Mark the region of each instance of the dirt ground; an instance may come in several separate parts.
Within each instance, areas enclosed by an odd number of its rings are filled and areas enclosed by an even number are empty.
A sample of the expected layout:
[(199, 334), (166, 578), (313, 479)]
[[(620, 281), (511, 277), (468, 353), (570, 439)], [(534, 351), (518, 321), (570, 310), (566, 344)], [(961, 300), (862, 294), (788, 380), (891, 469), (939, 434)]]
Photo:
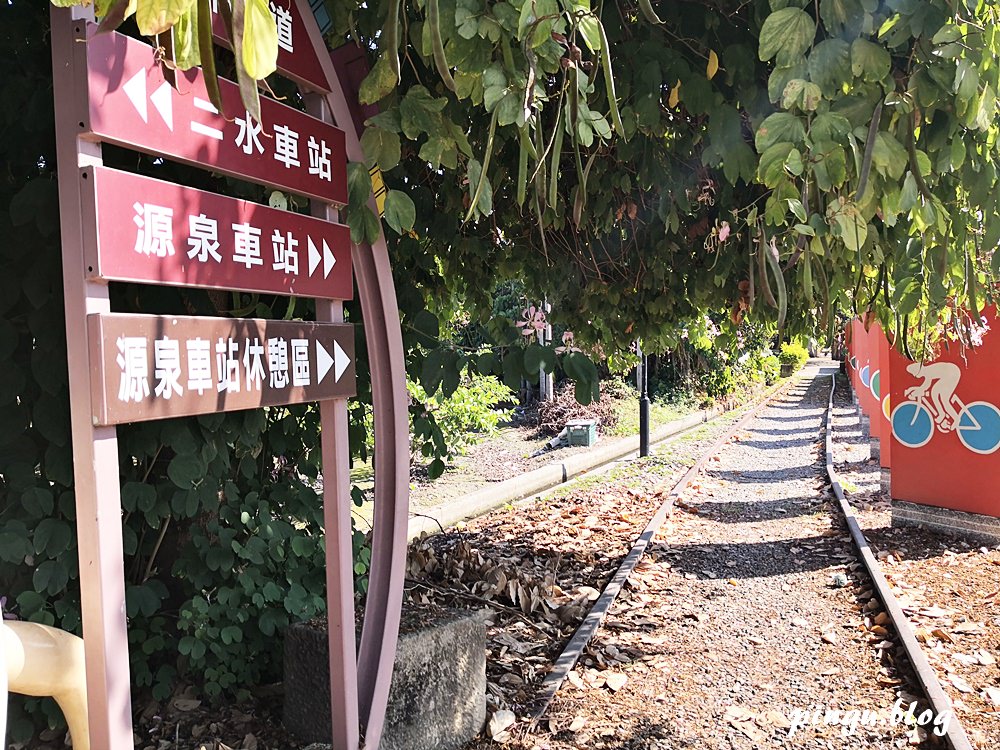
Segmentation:
[(869, 442), (863, 438), (845, 383), (841, 380), (835, 402), (835, 458), (837, 471), (847, 480), (847, 499), (855, 506), (869, 542), (877, 552), (885, 574), (907, 616), (973, 744), (983, 750), (992, 750), (1000, 745), (1000, 594), (1000, 548), (981, 547), (963, 540), (919, 529), (892, 527), (890, 497), (879, 488), (879, 464), (870, 458)]

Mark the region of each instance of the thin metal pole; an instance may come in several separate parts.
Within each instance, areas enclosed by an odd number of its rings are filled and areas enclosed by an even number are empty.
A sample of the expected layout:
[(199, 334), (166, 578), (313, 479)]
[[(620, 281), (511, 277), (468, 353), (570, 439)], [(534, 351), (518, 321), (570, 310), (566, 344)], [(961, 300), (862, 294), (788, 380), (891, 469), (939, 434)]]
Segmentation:
[(640, 392), (639, 415), (640, 447), (639, 456), (644, 457), (649, 455), (650, 430), (649, 417), (650, 402), (648, 396), (648, 364), (647, 355), (642, 352), (641, 344), (637, 341), (637, 351), (639, 355), (639, 384)]

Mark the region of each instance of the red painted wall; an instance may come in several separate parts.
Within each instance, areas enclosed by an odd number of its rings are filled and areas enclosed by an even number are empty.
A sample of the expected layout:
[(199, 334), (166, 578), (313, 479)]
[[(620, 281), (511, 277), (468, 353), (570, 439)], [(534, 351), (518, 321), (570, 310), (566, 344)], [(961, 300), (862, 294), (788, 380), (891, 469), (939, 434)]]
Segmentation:
[[(981, 348), (963, 350), (955, 343), (942, 351), (938, 359), (921, 367), (911, 362), (893, 349), (890, 353), (890, 372), (892, 416), (892, 464), (891, 495), (895, 499), (1000, 517), (1000, 435), (1000, 391), (997, 377), (1000, 372), (1000, 333), (990, 331), (985, 334)], [(935, 399), (950, 403), (959, 418), (957, 423), (952, 415), (938, 407)], [(925, 383), (927, 387), (926, 396), (910, 390)], [(989, 309), (984, 315), (995, 326), (996, 313)], [(947, 363), (944, 369), (931, 369), (941, 363)]]
[(885, 468), (891, 468), (892, 440), (890, 439), (891, 433), (891, 425), (889, 418), (892, 403), (891, 394), (891, 351), (893, 347), (884, 331), (880, 330), (880, 335), (878, 341), (879, 352), (880, 374), (878, 388), (881, 400), (881, 405), (877, 414), (880, 426), (880, 465)]

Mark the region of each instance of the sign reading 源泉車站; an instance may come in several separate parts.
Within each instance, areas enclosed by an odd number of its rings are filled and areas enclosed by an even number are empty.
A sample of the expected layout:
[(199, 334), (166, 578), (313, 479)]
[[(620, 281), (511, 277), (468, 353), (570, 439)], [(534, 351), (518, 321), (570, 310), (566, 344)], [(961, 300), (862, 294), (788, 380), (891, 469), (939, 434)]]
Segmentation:
[(349, 229), (344, 225), (103, 167), (87, 167), (81, 172), (86, 217), (84, 240), (89, 275), (110, 280), (236, 290), (343, 300), (352, 299), (353, 287)]
[(261, 97), (261, 124), (244, 109), (237, 84), (223, 79), (218, 80), (225, 116), (211, 104), (201, 68), (176, 73), (177, 90), (166, 79), (152, 47), (116, 32), (97, 34), (95, 24), (87, 24), (85, 50), (88, 79), (87, 105), (79, 115), (82, 130), (108, 142), (192, 164), (337, 205), (347, 204), (346, 144), (344, 131), (267, 97)]
[(91, 380), (95, 424), (105, 425), (355, 396), (354, 329), (350, 324), (205, 317), (164, 316), (109, 313), (87, 316), (92, 362), (97, 366)]

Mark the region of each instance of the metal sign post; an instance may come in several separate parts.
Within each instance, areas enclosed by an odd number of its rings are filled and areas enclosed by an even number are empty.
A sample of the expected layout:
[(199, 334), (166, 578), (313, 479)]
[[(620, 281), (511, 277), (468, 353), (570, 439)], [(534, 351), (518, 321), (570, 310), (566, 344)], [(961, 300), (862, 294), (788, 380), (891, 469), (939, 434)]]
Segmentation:
[[(315, 401), (319, 401), (324, 490), (333, 746), (339, 750), (358, 750), (363, 732), (367, 749), (379, 747), (397, 638), (402, 595), (408, 513), (408, 424), (403, 353), (398, 314), (385, 242), (351, 246), (347, 228), (337, 223), (337, 207), (347, 202), (346, 159), (364, 159), (340, 83), (306, 0), (282, 0), (271, 5), (279, 31), (278, 70), (301, 85), (307, 112), (262, 97), (261, 106), (268, 133), (243, 110), (236, 84), (219, 81), (227, 119), (210, 104), (200, 69), (176, 74), (177, 89), (170, 85), (151, 46), (117, 33), (97, 34), (90, 8), (52, 9), (52, 40), (67, 337), (81, 588), (91, 746), (109, 750), (133, 748), (117, 438), (114, 425), (132, 421)], [(342, 301), (351, 298), (356, 280), (364, 314), (375, 411), (376, 507), (370, 584), (360, 652), (356, 654), (351, 530), (347, 398), (354, 394), (354, 329), (343, 321)], [(123, 314), (110, 311), (109, 281), (235, 290), (315, 297), (317, 322)], [(103, 167), (101, 157), (103, 141), (311, 198), (311, 216), (296, 214)]]

